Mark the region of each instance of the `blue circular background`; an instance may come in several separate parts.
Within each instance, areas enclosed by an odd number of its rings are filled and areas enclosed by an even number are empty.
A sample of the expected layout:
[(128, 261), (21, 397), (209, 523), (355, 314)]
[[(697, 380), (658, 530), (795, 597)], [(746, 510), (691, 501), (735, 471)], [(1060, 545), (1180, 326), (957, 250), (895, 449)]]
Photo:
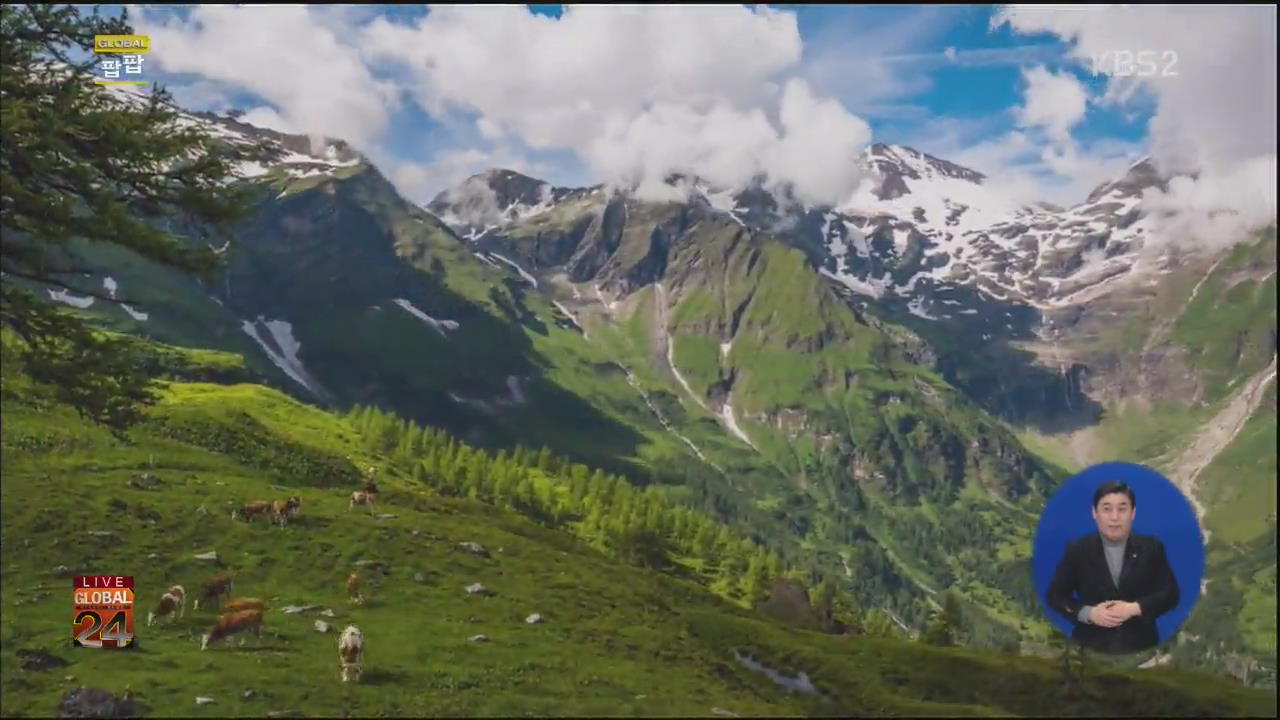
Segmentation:
[(1164, 545), (1168, 560), (1178, 583), (1179, 605), (1156, 620), (1160, 643), (1166, 642), (1184, 622), (1199, 599), (1205, 564), (1205, 551), (1201, 530), (1192, 505), (1179, 489), (1156, 470), (1142, 465), (1120, 462), (1098, 464), (1086, 469), (1064, 482), (1049, 499), (1040, 518), (1033, 546), (1032, 563), (1033, 579), (1042, 608), (1049, 620), (1069, 637), (1074, 629), (1073, 623), (1049, 607), (1046, 601), (1047, 588), (1069, 541), (1098, 531), (1091, 512), (1094, 492), (1103, 481), (1114, 480), (1127, 483), (1136, 495), (1136, 511), (1132, 533), (1156, 536)]

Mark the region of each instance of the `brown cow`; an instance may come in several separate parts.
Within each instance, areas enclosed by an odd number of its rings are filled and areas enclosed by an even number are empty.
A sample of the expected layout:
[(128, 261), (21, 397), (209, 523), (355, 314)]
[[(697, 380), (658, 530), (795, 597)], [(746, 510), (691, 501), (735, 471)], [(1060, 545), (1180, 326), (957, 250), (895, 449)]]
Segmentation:
[(358, 490), (351, 493), (349, 504), (349, 510), (357, 505), (365, 505), (373, 512), (376, 495), (362, 490)]
[(257, 610), (261, 611), (265, 609), (264, 603), (261, 599), (255, 598), (238, 598), (226, 601), (223, 605), (222, 612), (227, 613), (248, 610)]
[(259, 515), (270, 516), (273, 506), (271, 501), (259, 500), (249, 502), (239, 508), (233, 509), (232, 514), (232, 519), (243, 519), (247, 522), (252, 522), (253, 518)]
[[(217, 642), (231, 635), (247, 630), (252, 629), (257, 639), (261, 639), (261, 625), (263, 614), (261, 610), (245, 610), (221, 615), (213, 628), (202, 636), (201, 650), (206, 650), (210, 643)], [(243, 646), (243, 637), (239, 643)]]
[(194, 609), (198, 610), (201, 601), (212, 601), (215, 603), (219, 601), (225, 596), (229, 596), (232, 590), (233, 585), (232, 578), (228, 573), (219, 573), (203, 587), (194, 604)]
[(350, 601), (356, 604), (360, 604), (364, 601), (360, 590), (360, 577), (358, 571), (353, 571), (350, 575), (347, 580), (346, 586)]
[(180, 585), (175, 585), (170, 588), (160, 599), (154, 611), (148, 614), (147, 626), (151, 626), (156, 618), (171, 616), (177, 609), (178, 617), (182, 614), (185, 602), (185, 589)]
[(277, 500), (272, 502), (271, 512), (275, 521), (283, 527), (287, 524), (288, 520), (292, 518), (300, 509), (301, 502), (299, 496), (294, 496), (286, 500)]

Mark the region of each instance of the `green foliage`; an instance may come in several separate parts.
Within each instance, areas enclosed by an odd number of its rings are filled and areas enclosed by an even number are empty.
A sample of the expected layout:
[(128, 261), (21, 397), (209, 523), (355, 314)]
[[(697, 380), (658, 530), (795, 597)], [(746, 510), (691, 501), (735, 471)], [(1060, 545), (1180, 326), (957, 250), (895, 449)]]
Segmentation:
[[(216, 265), (214, 251), (203, 241), (189, 246), (164, 228), (185, 223), (204, 232), (221, 228), (245, 213), (247, 196), (226, 182), (234, 163), (253, 153), (224, 146), (197, 129), (179, 127), (167, 94), (158, 91), (139, 107), (112, 100), (108, 90), (91, 82), (93, 35), (132, 33), (125, 14), (118, 21), (95, 14), (85, 17), (76, 6), (0, 5), (0, 33), (6, 40), (0, 65), (0, 181), (6, 196), (0, 207), (0, 228), (6, 237), (0, 259), (0, 324), (14, 331), (26, 347), (21, 357), (39, 381), (59, 386), (59, 398), (78, 408), (82, 415), (120, 429), (137, 420), (148, 401), (147, 382), (129, 365), (133, 355), (117, 341), (97, 339), (78, 319), (43, 302), (16, 281), (67, 288), (65, 277), (84, 271), (70, 244), (81, 240), (124, 246), (143, 258), (209, 278)], [(67, 53), (71, 47), (90, 53), (86, 60), (72, 63)]]
[(509, 455), (504, 450), (494, 454), (462, 443), (443, 431), (420, 427), (376, 408), (356, 406), (347, 415), (367, 451), (391, 456), (405, 471), (443, 495), (469, 498), (511, 509), (544, 526), (565, 529), (624, 562), (652, 569), (691, 573), (728, 597), (750, 606), (767, 595), (769, 578), (785, 569), (779, 555), (737, 535), (706, 514), (673, 503), (656, 487), (638, 489), (625, 479), (560, 458), (545, 446), (534, 453), (521, 446)]
[(116, 336), (128, 344), (141, 372), (150, 377), (174, 381), (228, 384), (253, 382), (260, 377), (248, 367), (243, 356), (228, 352), (194, 349), (148, 341), (132, 336), (121, 335)]
[(350, 462), (341, 456), (274, 433), (255, 418), (242, 410), (229, 409), (216, 417), (204, 410), (197, 410), (179, 405), (170, 404), (158, 406), (146, 423), (151, 432), (231, 457), (246, 466), (266, 473), (282, 484), (321, 487), (350, 486), (359, 475)]
[(949, 592), (943, 594), (942, 606), (935, 611), (921, 637), (922, 641), (928, 644), (940, 646), (952, 646), (960, 644), (960, 638), (964, 632), (962, 612), (958, 598), (953, 594)]
[(1191, 363), (1203, 378), (1206, 388), (1205, 401), (1212, 402), (1225, 397), (1232, 389), (1230, 383), (1235, 378), (1255, 372), (1266, 366), (1276, 352), (1277, 292), (1275, 269), (1276, 247), (1275, 229), (1271, 228), (1252, 241), (1236, 245), (1206, 279), (1183, 313), (1178, 316), (1172, 330), (1172, 339), (1187, 349)]
[(1118, 670), (1099, 663), (1072, 670), (1080, 682), (1072, 685), (1062, 682), (1061, 666), (1055, 659), (1012, 656), (954, 648), (939, 648), (893, 640), (824, 636), (736, 615), (701, 612), (689, 613), (690, 631), (698, 638), (741, 653), (787, 676), (804, 672), (821, 695), (808, 708), (809, 715), (940, 716), (1193, 716), (1197, 714), (1275, 714), (1272, 694), (1237, 687), (1213, 697), (1209, 688), (1222, 681), (1176, 670)]
[(1275, 527), (1277, 460), (1277, 419), (1275, 411), (1277, 400), (1276, 383), (1273, 379), (1266, 389), (1257, 411), (1249, 418), (1236, 436), (1197, 477), (1197, 486), (1203, 489), (1201, 495), (1209, 509), (1204, 521), (1215, 538), (1232, 543), (1246, 542), (1263, 533), (1274, 535)]
[[(5, 312), (20, 320), (12, 331), (26, 342), (9, 355), (21, 365), (29, 379), (47, 389), (52, 397), (75, 408), (80, 416), (100, 423), (119, 431), (141, 419), (145, 408), (156, 401), (139, 345), (128, 337), (110, 337), (94, 331), (68, 312), (40, 305), (27, 290), (16, 289), (5, 298)], [(6, 335), (6, 347), (13, 344)]]

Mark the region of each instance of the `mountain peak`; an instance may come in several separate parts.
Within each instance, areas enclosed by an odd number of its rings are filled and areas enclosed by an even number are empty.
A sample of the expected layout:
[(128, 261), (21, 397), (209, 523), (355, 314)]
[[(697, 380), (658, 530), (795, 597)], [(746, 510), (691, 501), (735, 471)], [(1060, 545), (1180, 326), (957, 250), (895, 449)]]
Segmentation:
[(877, 194), (883, 201), (893, 199), (911, 192), (905, 180), (924, 181), (944, 178), (961, 180), (980, 185), (987, 177), (983, 174), (907, 146), (877, 143), (870, 146), (865, 153), (864, 162), (882, 179)]
[(1161, 173), (1150, 156), (1146, 156), (1131, 165), (1121, 178), (1103, 183), (1093, 190), (1087, 198), (1086, 203), (1092, 203), (1109, 194), (1116, 194), (1122, 197), (1138, 197), (1147, 187), (1157, 187), (1166, 191), (1168, 178)]
[(506, 168), (490, 168), (440, 192), (426, 207), (456, 231), (466, 235), (542, 212), (575, 190), (570, 188), (558, 187), (539, 179)]

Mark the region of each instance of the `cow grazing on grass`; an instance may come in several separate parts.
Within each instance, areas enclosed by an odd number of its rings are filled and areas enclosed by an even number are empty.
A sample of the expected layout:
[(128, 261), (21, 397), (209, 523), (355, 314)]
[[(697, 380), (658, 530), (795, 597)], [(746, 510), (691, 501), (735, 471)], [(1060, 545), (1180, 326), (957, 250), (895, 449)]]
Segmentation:
[(226, 573), (220, 573), (207, 583), (202, 589), (194, 604), (194, 609), (198, 610), (202, 601), (211, 602), (214, 606), (226, 596), (230, 595), (233, 585), (231, 576)]
[(271, 501), (260, 500), (247, 503), (239, 508), (233, 509), (232, 514), (232, 519), (243, 519), (247, 522), (252, 522), (253, 518), (259, 515), (270, 517), (273, 509), (273, 505)]
[(351, 493), (349, 504), (349, 510), (357, 505), (365, 505), (373, 512), (376, 495), (362, 490), (358, 490)]
[[(206, 650), (211, 643), (218, 642), (234, 634), (249, 630), (253, 631), (256, 638), (260, 640), (261, 636), (261, 624), (263, 616), (262, 610), (244, 610), (221, 615), (213, 628), (202, 636), (201, 649)], [(244, 641), (242, 636), (240, 643), (242, 646)]]
[(171, 617), (176, 613), (180, 618), (183, 612), (185, 601), (185, 589), (180, 585), (175, 585), (170, 588), (160, 599), (154, 611), (148, 614), (147, 626), (151, 626), (155, 619), (167, 616)]
[(260, 611), (265, 610), (264, 602), (260, 599), (256, 598), (237, 598), (225, 602), (222, 607), (222, 613), (228, 613), (249, 610), (256, 610)]
[(301, 502), (299, 497), (294, 496), (286, 500), (277, 500), (272, 502), (272, 507), (271, 512), (274, 519), (283, 528), (287, 523), (300, 509)]
[(359, 681), (362, 670), (364, 644), (362, 632), (355, 625), (349, 625), (344, 629), (339, 638), (338, 645), (340, 660), (340, 667), (342, 682)]
[(348, 576), (346, 586), (349, 598), (352, 603), (359, 604), (363, 603), (363, 598), (360, 592), (360, 577), (358, 572), (354, 571)]

